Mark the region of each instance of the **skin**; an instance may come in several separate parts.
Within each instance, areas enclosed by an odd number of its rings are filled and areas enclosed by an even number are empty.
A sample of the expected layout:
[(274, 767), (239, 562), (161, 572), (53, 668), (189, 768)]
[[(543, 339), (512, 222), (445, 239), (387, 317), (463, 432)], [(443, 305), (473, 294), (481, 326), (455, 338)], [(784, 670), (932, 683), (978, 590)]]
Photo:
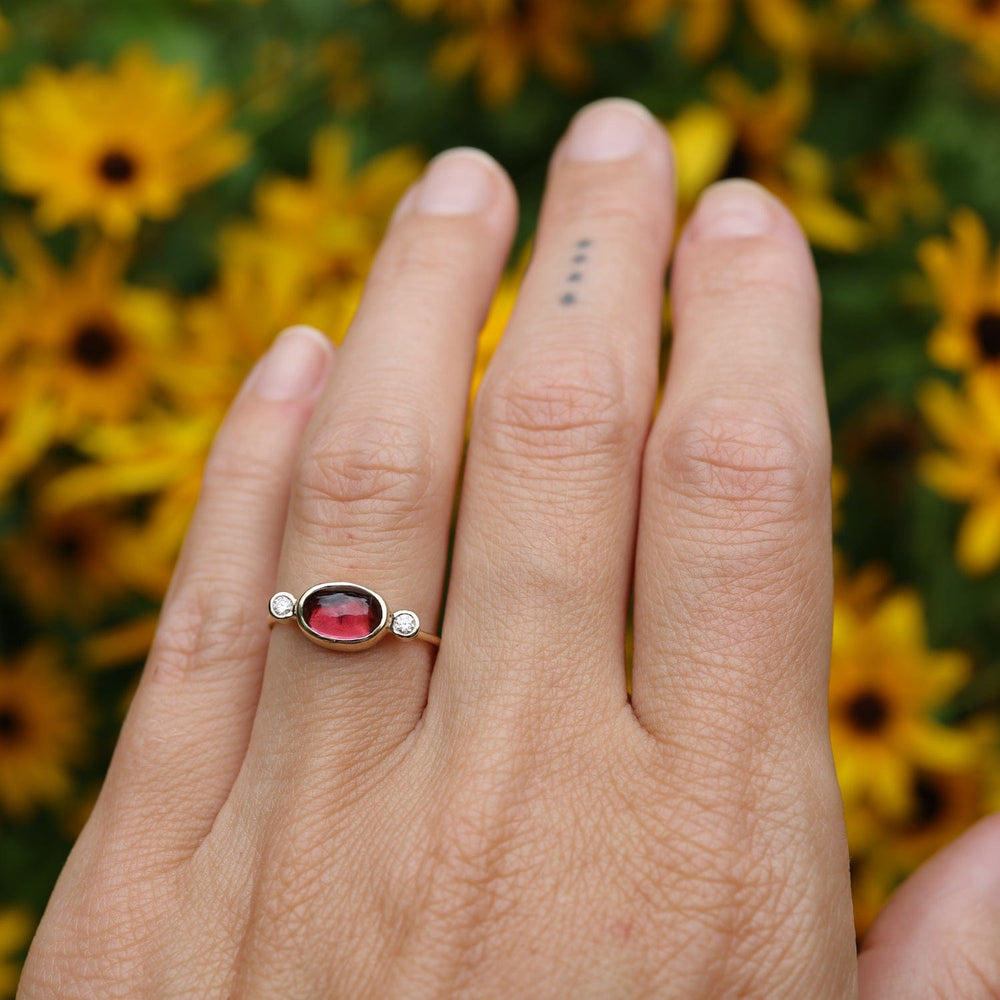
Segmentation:
[[(432, 624), (440, 612), (475, 341), (515, 230), (516, 199), (508, 178), (486, 155), (464, 149), (441, 155), (401, 202), (373, 268), (361, 309), (340, 350), (303, 327), (286, 331), (248, 380), (219, 434), (158, 634), (100, 798), (56, 888), (25, 967), (19, 998), (516, 998), (990, 998), (1000, 990), (1000, 821), (987, 819), (933, 860), (898, 893), (856, 956), (843, 816), (829, 747), (826, 702), (831, 606), (829, 439), (818, 344), (819, 296), (808, 246), (791, 215), (748, 181), (710, 188), (677, 243), (670, 288), (676, 338), (662, 404), (653, 418), (664, 275), (674, 238), (673, 163), (664, 130), (636, 104), (607, 100), (580, 112), (554, 154), (535, 250), (514, 315), (476, 400), (439, 650), (390, 637), (367, 651), (343, 655), (310, 644), (294, 625), (267, 626), (269, 594), (338, 579), (362, 583)], [(634, 676), (629, 698), (624, 666), (626, 611), (634, 592)]]

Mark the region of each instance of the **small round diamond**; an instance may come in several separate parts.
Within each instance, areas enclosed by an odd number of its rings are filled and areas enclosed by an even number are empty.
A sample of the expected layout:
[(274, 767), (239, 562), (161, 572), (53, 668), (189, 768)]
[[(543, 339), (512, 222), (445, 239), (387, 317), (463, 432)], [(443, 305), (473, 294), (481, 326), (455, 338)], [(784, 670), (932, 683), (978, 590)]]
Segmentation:
[(295, 610), (295, 599), (292, 594), (284, 592), (279, 592), (270, 599), (269, 607), (271, 615), (277, 619), (285, 619), (293, 617)]
[(409, 638), (415, 636), (419, 630), (419, 621), (417, 617), (413, 612), (407, 611), (398, 611), (393, 616), (390, 628), (394, 634), (402, 638)]

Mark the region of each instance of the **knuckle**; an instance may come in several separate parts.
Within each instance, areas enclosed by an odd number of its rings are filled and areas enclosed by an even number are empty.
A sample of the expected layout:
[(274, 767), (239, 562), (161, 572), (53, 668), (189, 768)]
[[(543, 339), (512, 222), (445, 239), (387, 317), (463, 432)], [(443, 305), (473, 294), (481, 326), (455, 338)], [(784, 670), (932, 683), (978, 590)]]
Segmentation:
[(237, 663), (247, 656), (252, 646), (260, 643), (263, 634), (258, 615), (252, 614), (249, 603), (239, 597), (220, 593), (216, 579), (190, 572), (165, 606), (150, 656), (150, 671), (154, 679), (182, 677), (229, 663)]
[(302, 460), (293, 497), (293, 518), (308, 531), (311, 527), (323, 532), (369, 523), (374, 516), (392, 519), (397, 527), (419, 524), (430, 500), (436, 480), (430, 429), (423, 421), (381, 417), (370, 419), (357, 418), (339, 423)]
[(659, 487), (695, 509), (700, 517), (718, 518), (721, 527), (749, 529), (804, 519), (819, 497), (825, 478), (818, 471), (826, 459), (828, 446), (803, 420), (775, 403), (727, 401), (723, 403), (714, 402), (695, 407), (671, 423), (666, 433), (651, 441), (647, 468)]
[[(675, 595), (678, 620), (694, 655), (712, 664), (727, 663), (732, 695), (745, 705), (747, 698), (768, 698), (768, 685), (780, 684), (797, 705), (808, 687), (798, 674), (788, 677), (778, 656), (769, 667), (759, 650), (774, 648), (775, 634), (799, 655), (808, 655), (810, 629), (817, 619), (803, 614), (826, 585), (825, 569), (817, 542), (829, 516), (828, 447), (822, 436), (776, 404), (743, 404), (731, 399), (692, 410), (667, 427), (663, 436), (649, 444), (645, 469), (654, 493), (664, 497), (670, 520), (670, 544), (674, 559), (686, 563), (686, 593)], [(726, 692), (713, 689), (701, 693), (716, 702), (729, 700)], [(744, 736), (753, 735), (753, 725), (739, 727)], [(791, 601), (807, 601), (793, 612)]]
[(626, 390), (626, 376), (620, 363), (601, 351), (546, 352), (487, 378), (476, 403), (476, 426), (493, 455), (534, 459), (591, 468), (595, 457), (612, 456), (633, 443), (638, 435), (638, 416)]

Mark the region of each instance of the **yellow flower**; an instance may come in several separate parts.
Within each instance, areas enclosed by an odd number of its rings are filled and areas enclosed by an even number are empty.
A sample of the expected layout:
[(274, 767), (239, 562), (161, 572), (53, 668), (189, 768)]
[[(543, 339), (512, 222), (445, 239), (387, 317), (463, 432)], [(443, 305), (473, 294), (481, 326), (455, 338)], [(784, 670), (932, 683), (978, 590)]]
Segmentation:
[(868, 814), (864, 840), (856, 837), (858, 823), (848, 830), (852, 848), (852, 872), (857, 930), (860, 936), (866, 931), (895, 888), (927, 859), (991, 811), (990, 784), (996, 772), (996, 727), (993, 719), (980, 719), (970, 726), (969, 733), (975, 744), (975, 758), (965, 769), (953, 770), (915, 769), (911, 789), (912, 808), (906, 816), (892, 820)]
[(868, 217), (880, 233), (891, 238), (897, 234), (905, 218), (909, 216), (925, 224), (935, 219), (943, 209), (943, 200), (940, 192), (929, 176), (925, 152), (922, 146), (913, 140), (897, 139), (869, 155), (856, 160), (849, 168), (854, 187), (862, 200)]
[(845, 607), (854, 615), (861, 618), (869, 618), (890, 592), (892, 584), (891, 575), (887, 568), (879, 564), (870, 564), (855, 572), (850, 572), (842, 554), (835, 549), (834, 554), (834, 563), (836, 598), (836, 608)]
[(158, 615), (152, 614), (139, 617), (111, 627), (89, 637), (82, 645), (81, 653), (83, 661), (88, 668), (98, 671), (110, 670), (139, 663), (145, 660), (152, 643), (158, 623)]
[(677, 6), (678, 0), (626, 0), (613, 4), (613, 10), (625, 33), (642, 36), (650, 35), (659, 29), (668, 14)]
[(966, 45), (971, 55), (967, 68), (972, 82), (989, 98), (995, 98), (1000, 92), (1000, 8), (990, 0), (910, 0), (913, 10), (942, 33)]
[(59, 431), (73, 435), (83, 423), (93, 420), (120, 420), (129, 418), (148, 405), (157, 379), (157, 368), (175, 342), (177, 319), (173, 299), (159, 291), (126, 286), (121, 281), (128, 257), (125, 248), (104, 242), (81, 249), (73, 266), (66, 271), (53, 262), (25, 226), (7, 224), (3, 231), (4, 241), (19, 270), (9, 285), (0, 314), (0, 340), (18, 346), (26, 377), (35, 380), (44, 398), (57, 407)]
[(142, 215), (162, 220), (175, 215), (185, 194), (231, 171), (247, 156), (246, 138), (225, 128), (231, 112), (228, 98), (219, 90), (199, 96), (194, 73), (187, 65), (160, 65), (145, 47), (135, 46), (124, 50), (108, 72), (87, 63), (65, 72), (46, 67), (35, 67), (20, 87), (0, 96), (0, 167), (11, 191), (38, 198), (37, 215), (43, 227), (52, 228), (94, 218), (110, 236), (118, 238), (133, 234)]
[(82, 690), (70, 675), (58, 668), (56, 655), (50, 648), (38, 647), (25, 652), (13, 661), (0, 663), (0, 810), (15, 820), (27, 819), (41, 804), (58, 805), (67, 800), (72, 790), (71, 768), (79, 762), (86, 746), (88, 707)]
[(0, 560), (20, 599), (26, 604), (36, 621), (86, 623), (113, 599), (128, 589), (134, 576), (146, 569), (145, 555), (129, 541), (133, 527), (120, 510), (95, 505), (62, 511), (49, 510), (35, 498), (26, 524), (0, 538)]
[(974, 755), (965, 768), (946, 770), (916, 768), (912, 774), (910, 788), (911, 807), (905, 815), (888, 817), (862, 805), (848, 811), (848, 833), (853, 857), (877, 856), (889, 853), (906, 874), (917, 867), (928, 857), (957, 836), (988, 811), (987, 791), (988, 787), (987, 771), (994, 762), (978, 738), (980, 729), (973, 726), (968, 733), (974, 744)]
[(913, 787), (914, 810), (903, 825), (889, 829), (891, 846), (911, 868), (915, 868), (944, 845), (952, 841), (985, 813), (986, 766), (994, 763), (977, 747), (977, 757), (970, 767), (956, 771), (918, 770), (914, 776)]
[(20, 909), (6, 907), (0, 910), (0, 997), (12, 997), (15, 993), (20, 975), (20, 962), (17, 955), (25, 950), (34, 930), (34, 925), (26, 912)]
[(293, 241), (283, 242), (249, 226), (232, 227), (221, 239), (221, 261), (216, 285), (206, 294), (189, 300), (184, 307), (185, 326), (190, 340), (187, 349), (161, 370), (179, 399), (190, 399), (195, 410), (226, 405), (249, 370), (281, 329), (304, 322), (341, 341), (360, 300), (362, 279), (347, 277), (336, 280), (316, 275), (316, 261), (307, 260)]
[(922, 477), (933, 490), (950, 500), (969, 505), (959, 529), (956, 545), (956, 559), (961, 569), (969, 575), (982, 575), (994, 570), (1000, 562), (1000, 372), (990, 369), (971, 373), (960, 392), (937, 380), (925, 386), (918, 397), (918, 403), (928, 424), (945, 449), (923, 456), (920, 467)]
[(369, 80), (363, 75), (363, 49), (358, 40), (347, 35), (332, 35), (323, 40), (318, 50), (318, 58), (321, 67), (326, 74), (328, 83), (327, 92), (332, 107), (339, 113), (348, 113), (362, 108), (369, 102), (371, 90)]
[[(374, 157), (358, 170), (352, 169), (351, 139), (346, 131), (332, 126), (317, 133), (313, 140), (310, 177), (304, 180), (281, 177), (262, 180), (255, 193), (255, 213), (259, 222), (248, 231), (261, 234), (262, 239), (281, 242), (283, 254), (296, 254), (303, 272), (326, 280), (345, 281), (365, 275), (398, 199), (422, 171), (423, 161), (411, 147), (398, 147)], [(246, 236), (246, 230), (236, 229), (232, 231)]]
[(432, 58), (432, 71), (446, 79), (454, 79), (470, 73), (476, 74), (482, 99), (489, 104), (503, 104), (514, 98), (520, 90), (530, 67), (535, 66), (555, 84), (574, 90), (585, 83), (589, 75), (589, 68), (581, 46), (581, 38), (596, 26), (595, 13), (576, 0), (421, 0), (398, 0), (406, 11), (421, 17), (437, 9), (454, 25), (454, 30), (439, 45)]
[(834, 202), (831, 193), (833, 182), (832, 170), (824, 152), (797, 139), (812, 107), (811, 89), (803, 73), (793, 68), (767, 93), (754, 93), (735, 73), (719, 73), (711, 80), (714, 104), (693, 104), (668, 126), (678, 159), (678, 191), (683, 212), (689, 212), (703, 189), (720, 178), (745, 176), (765, 186), (790, 207), (813, 242), (833, 251), (856, 252), (871, 238), (868, 226)]
[(918, 769), (952, 772), (967, 768), (975, 761), (976, 745), (969, 733), (937, 723), (933, 715), (967, 680), (971, 667), (964, 654), (953, 651), (932, 651), (927, 648), (923, 610), (917, 594), (901, 589), (888, 594), (866, 613), (850, 598), (838, 593), (835, 603), (830, 692), (831, 742), (849, 823), (858, 809), (870, 809), (881, 816), (899, 820), (911, 814), (914, 804), (914, 782)]
[(996, 364), (1000, 359), (1000, 254), (994, 255), (985, 225), (977, 215), (967, 208), (955, 212), (951, 220), (952, 238), (933, 237), (924, 241), (918, 248), (918, 258), (930, 284), (941, 318), (929, 336), (928, 353), (935, 363), (952, 370), (966, 370), (981, 364)]
[[(807, 47), (810, 34), (809, 12), (799, 0), (742, 0), (747, 16), (762, 39), (777, 51), (785, 53), (800, 53)], [(683, 48), (690, 57), (701, 60), (714, 56), (723, 44), (731, 26), (736, 0), (682, 0), (684, 12)]]
[(803, 57), (830, 45), (832, 35), (839, 34), (845, 20), (855, 16), (874, 5), (875, 0), (837, 0), (832, 4), (817, 10), (802, 0), (743, 0), (738, 5), (738, 0), (676, 0), (683, 19), (681, 38), (682, 51), (691, 59), (705, 61), (715, 56), (724, 44), (731, 30), (737, 5), (742, 6), (748, 20), (759, 37), (772, 49), (781, 55)]
[(185, 304), (184, 315), (191, 348), (161, 368), (177, 395), (198, 399), (200, 407), (227, 403), (243, 375), (283, 327), (297, 323), (309, 323), (340, 341), (360, 300), (361, 286), (398, 198), (420, 174), (424, 161), (411, 149), (403, 146), (378, 155), (356, 170), (352, 166), (351, 137), (339, 128), (326, 128), (314, 136), (310, 176), (304, 180), (280, 177), (263, 180), (255, 191), (255, 221), (229, 225), (220, 238), (220, 269), (215, 288)]
[(222, 414), (221, 409), (190, 416), (170, 417), (163, 415), (131, 424), (96, 426), (79, 440), (79, 447), (91, 460), (56, 477), (47, 487), (44, 506), (50, 517), (73, 522), (101, 505), (142, 498), (147, 509), (140, 523), (118, 523), (113, 536), (99, 543), (120, 580), (156, 599), (163, 596), (199, 492), (202, 467)]
[[(13, 356), (0, 357), (0, 498), (19, 477), (30, 469), (45, 453), (55, 436), (58, 402), (43, 397), (38, 384), (40, 380), (35, 374), (24, 372)], [(4, 300), (4, 290), (0, 284), (0, 311)], [(0, 332), (5, 328), (0, 315)]]
[(916, 13), (943, 32), (995, 57), (1000, 56), (1000, 6), (988, 0), (911, 0), (911, 5)]

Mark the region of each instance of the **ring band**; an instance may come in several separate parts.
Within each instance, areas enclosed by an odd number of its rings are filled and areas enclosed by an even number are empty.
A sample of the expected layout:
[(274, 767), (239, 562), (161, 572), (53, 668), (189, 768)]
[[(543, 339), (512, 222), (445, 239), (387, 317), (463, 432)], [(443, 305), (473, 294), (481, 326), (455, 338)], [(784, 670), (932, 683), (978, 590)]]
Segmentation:
[(311, 587), (298, 598), (287, 592), (278, 592), (269, 599), (269, 612), (274, 622), (294, 620), (311, 640), (324, 647), (347, 651), (356, 651), (370, 648), (389, 633), (403, 639), (419, 639), (438, 647), (440, 637), (421, 630), (418, 615), (408, 609), (390, 612), (383, 598), (368, 588), (350, 582), (329, 582)]

